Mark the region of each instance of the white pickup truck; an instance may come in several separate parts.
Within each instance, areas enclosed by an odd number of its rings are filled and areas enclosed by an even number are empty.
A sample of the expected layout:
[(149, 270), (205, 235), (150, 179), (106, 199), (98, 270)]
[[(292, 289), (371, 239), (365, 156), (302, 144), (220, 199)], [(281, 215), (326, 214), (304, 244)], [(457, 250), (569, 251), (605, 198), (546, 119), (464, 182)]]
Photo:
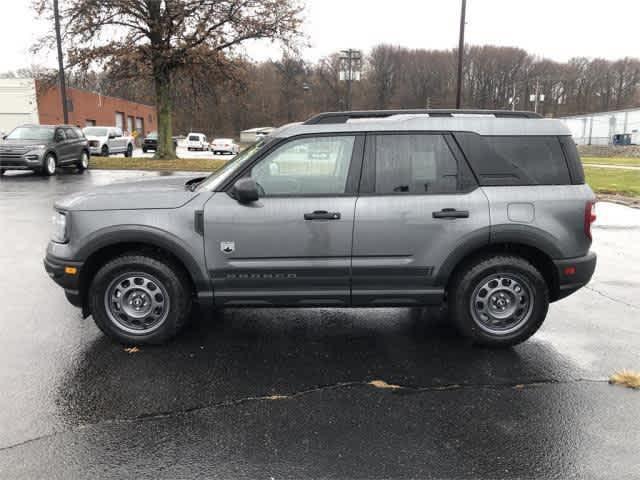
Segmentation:
[(133, 153), (134, 139), (130, 136), (125, 136), (120, 128), (116, 127), (96, 126), (91, 126), (83, 129), (83, 132), (88, 141), (91, 155), (106, 156), (113, 154), (124, 154), (125, 157), (131, 157)]

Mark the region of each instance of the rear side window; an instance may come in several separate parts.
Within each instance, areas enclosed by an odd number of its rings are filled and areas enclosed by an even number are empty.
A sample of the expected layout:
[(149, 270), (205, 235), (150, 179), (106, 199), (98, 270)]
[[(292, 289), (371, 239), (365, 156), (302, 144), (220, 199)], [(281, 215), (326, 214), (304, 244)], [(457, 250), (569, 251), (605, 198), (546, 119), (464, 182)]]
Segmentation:
[(374, 190), (376, 194), (392, 195), (397, 194), (431, 194), (454, 193), (459, 191), (458, 166), (456, 160), (443, 136), (436, 134), (389, 134), (387, 135), (374, 135), (373, 140), (373, 158), (373, 167), (375, 171)]
[(456, 133), (455, 135), (471, 166), (482, 185), (564, 185), (572, 183), (566, 159), (559, 138), (554, 136), (482, 136), (470, 133)]

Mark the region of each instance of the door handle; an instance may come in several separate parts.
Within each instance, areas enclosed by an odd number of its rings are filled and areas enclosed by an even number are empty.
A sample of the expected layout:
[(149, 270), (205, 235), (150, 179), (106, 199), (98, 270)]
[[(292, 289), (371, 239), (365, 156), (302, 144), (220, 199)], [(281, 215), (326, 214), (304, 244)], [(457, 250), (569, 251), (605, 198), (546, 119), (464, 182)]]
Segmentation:
[(304, 220), (338, 220), (341, 218), (341, 214), (338, 212), (330, 212), (323, 210), (317, 210), (311, 213), (304, 213)]
[(436, 211), (432, 212), (432, 217), (438, 219), (443, 218), (448, 219), (465, 218), (469, 218), (469, 210), (457, 210), (454, 208), (445, 208), (440, 211)]

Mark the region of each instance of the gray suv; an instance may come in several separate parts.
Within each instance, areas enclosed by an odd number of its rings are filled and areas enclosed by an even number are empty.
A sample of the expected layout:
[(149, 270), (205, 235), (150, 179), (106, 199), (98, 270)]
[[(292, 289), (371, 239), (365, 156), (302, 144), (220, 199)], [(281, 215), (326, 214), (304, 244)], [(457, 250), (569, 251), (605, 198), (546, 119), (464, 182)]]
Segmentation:
[(590, 250), (595, 197), (585, 180), (575, 145), (563, 123), (526, 112), (482, 111), (406, 110), (323, 113), (301, 124), (286, 125), (244, 151), (218, 171), (205, 178), (163, 178), (109, 186), (67, 197), (55, 203), (54, 232), (44, 262), (49, 275), (65, 289), (68, 300), (94, 319), (103, 332), (121, 343), (134, 344), (166, 342), (187, 324), (194, 302), (206, 310), (230, 307), (380, 307), (447, 305), (450, 318), (461, 334), (484, 346), (510, 346), (526, 340), (541, 326), (550, 304), (574, 292), (591, 280), (597, 257)]
[(90, 155), (88, 142), (83, 133), (79, 128), (69, 125), (23, 125), (16, 128), (2, 139), (0, 143), (0, 176), (7, 170), (31, 170), (46, 176), (54, 175), (59, 167), (75, 167), (81, 172), (88, 168)]

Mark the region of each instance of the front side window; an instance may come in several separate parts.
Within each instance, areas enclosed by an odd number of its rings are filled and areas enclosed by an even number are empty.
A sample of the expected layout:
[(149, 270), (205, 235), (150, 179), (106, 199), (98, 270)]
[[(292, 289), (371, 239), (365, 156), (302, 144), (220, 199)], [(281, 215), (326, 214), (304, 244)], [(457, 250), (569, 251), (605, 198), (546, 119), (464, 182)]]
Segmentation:
[(279, 147), (259, 162), (251, 171), (250, 175), (264, 191), (264, 196), (277, 195), (337, 195), (346, 193), (346, 187), (350, 164), (355, 142), (355, 136), (335, 136), (327, 137), (304, 138), (293, 140)]
[(375, 193), (388, 195), (397, 194), (430, 194), (453, 193), (458, 191), (458, 169), (456, 160), (443, 137), (436, 134), (391, 134), (374, 136), (375, 176)]
[(75, 130), (71, 128), (67, 128), (69, 129), (65, 129), (65, 132), (67, 139), (77, 139), (79, 138)]

